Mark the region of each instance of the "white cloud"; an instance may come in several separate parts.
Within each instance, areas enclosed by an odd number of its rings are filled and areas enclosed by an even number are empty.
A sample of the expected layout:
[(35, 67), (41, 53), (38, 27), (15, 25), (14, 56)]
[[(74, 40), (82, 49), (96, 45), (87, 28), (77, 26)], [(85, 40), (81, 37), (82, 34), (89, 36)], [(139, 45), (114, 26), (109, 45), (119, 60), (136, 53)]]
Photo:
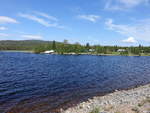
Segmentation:
[(140, 5), (144, 5), (148, 4), (149, 0), (107, 0), (105, 5), (105, 9), (110, 10), (127, 10), (131, 8), (133, 8)]
[(33, 15), (26, 14), (20, 13), (19, 16), (25, 18), (35, 21), (47, 27), (50, 27), (52, 25), (48, 23), (50, 22), (44, 20), (44, 19), (38, 17)]
[(132, 37), (130, 37), (124, 40), (122, 40), (122, 42), (129, 43), (136, 43), (138, 41), (134, 39), (136, 38)]
[(8, 37), (9, 35), (10, 34), (0, 33), (0, 37)]
[[(65, 27), (60, 25), (56, 22), (53, 22), (49, 20), (44, 19), (40, 17), (34, 15), (28, 14), (19, 13), (19, 16), (27, 19), (32, 20), (46, 27), (53, 27), (61, 29), (64, 29)], [(46, 16), (46, 15), (45, 14), (45, 16)], [(48, 16), (48, 15), (47, 14), (47, 16)]]
[(87, 21), (95, 22), (99, 20), (100, 18), (100, 16), (96, 15), (78, 15), (77, 17), (80, 19), (89, 20)]
[(39, 40), (43, 39), (43, 37), (39, 35), (34, 35), (28, 34), (30, 35), (21, 35), (21, 37), (29, 40)]
[(0, 26), (0, 30), (7, 30), (7, 28), (2, 26)]
[(141, 3), (147, 1), (145, 0), (119, 0), (117, 1), (124, 5), (128, 7), (134, 7), (140, 4)]
[(108, 19), (105, 23), (108, 27), (109, 29), (114, 30), (117, 32), (122, 33), (120, 34), (125, 34), (129, 32), (127, 31), (132, 31), (133, 32), (135, 30), (134, 27), (126, 25), (118, 24), (114, 24), (112, 19)]
[(128, 37), (132, 36), (133, 37), (137, 40), (141, 40), (150, 42), (150, 19), (136, 21), (134, 24), (127, 24), (129, 25), (121, 24), (114, 24), (113, 20), (112, 19), (108, 19), (105, 23), (106, 25), (109, 29), (119, 33), (123, 35)]
[(57, 21), (59, 20), (55, 17), (42, 12), (35, 11), (34, 13), (38, 15), (46, 18), (52, 21)]
[(13, 23), (18, 23), (17, 20), (14, 19), (6, 16), (0, 16), (0, 24)]

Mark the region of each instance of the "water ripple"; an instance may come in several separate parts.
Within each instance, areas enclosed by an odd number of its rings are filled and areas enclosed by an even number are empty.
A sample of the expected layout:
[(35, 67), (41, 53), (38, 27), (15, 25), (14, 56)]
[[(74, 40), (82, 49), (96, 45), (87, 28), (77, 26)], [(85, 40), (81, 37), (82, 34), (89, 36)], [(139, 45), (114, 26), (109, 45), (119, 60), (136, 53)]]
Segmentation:
[(19, 113), (34, 112), (38, 113), (45, 112), (57, 112), (61, 108), (66, 108), (75, 104), (81, 101), (83, 101), (96, 95), (102, 95), (113, 91), (116, 89), (125, 89), (149, 83), (150, 81), (150, 57), (145, 57), (143, 56), (139, 57), (117, 56), (93, 56), (87, 55), (75, 56), (67, 55), (69, 56), (61, 55), (41, 55), (25, 53), (5, 52), (0, 52), (0, 112)]

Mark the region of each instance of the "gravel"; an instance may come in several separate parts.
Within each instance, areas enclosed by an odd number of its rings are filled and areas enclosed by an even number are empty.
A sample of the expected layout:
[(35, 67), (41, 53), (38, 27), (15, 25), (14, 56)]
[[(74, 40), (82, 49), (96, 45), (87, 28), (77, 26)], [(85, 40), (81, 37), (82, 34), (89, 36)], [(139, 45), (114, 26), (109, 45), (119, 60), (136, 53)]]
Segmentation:
[(89, 99), (88, 101), (84, 102), (81, 103), (74, 107), (68, 109), (64, 111), (61, 112), (64, 113), (88, 113), (92, 111), (93, 109), (98, 108), (100, 109), (100, 113), (150, 113), (150, 84), (147, 85), (138, 87), (138, 88), (131, 89), (129, 90), (115, 91), (114, 93), (108, 94), (104, 96), (101, 96), (93, 97), (93, 99)]

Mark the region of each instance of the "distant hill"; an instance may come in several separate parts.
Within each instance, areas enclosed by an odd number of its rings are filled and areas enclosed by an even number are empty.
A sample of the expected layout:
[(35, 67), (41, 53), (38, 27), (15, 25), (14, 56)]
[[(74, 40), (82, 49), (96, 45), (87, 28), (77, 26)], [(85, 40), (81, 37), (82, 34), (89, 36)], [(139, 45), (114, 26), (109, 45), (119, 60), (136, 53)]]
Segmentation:
[(38, 46), (52, 43), (52, 41), (48, 41), (38, 40), (1, 40), (0, 43), (0, 50), (32, 50)]

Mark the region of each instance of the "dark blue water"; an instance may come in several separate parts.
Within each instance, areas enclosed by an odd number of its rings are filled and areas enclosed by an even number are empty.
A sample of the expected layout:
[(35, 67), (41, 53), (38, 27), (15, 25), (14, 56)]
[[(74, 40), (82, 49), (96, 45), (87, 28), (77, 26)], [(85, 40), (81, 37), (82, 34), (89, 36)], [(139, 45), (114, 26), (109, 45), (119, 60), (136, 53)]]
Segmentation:
[(27, 53), (4, 52), (0, 52), (0, 113), (6, 112), (9, 113), (30, 113), (57, 112), (61, 108), (66, 108), (73, 105), (91, 98), (96, 95), (103, 95), (110, 92), (114, 91), (116, 89), (125, 89), (134, 87), (140, 85), (146, 84), (150, 82), (150, 57), (143, 56), (139, 57), (127, 56), (98, 56), (82, 55), (78, 56), (64, 55), (43, 55)]

